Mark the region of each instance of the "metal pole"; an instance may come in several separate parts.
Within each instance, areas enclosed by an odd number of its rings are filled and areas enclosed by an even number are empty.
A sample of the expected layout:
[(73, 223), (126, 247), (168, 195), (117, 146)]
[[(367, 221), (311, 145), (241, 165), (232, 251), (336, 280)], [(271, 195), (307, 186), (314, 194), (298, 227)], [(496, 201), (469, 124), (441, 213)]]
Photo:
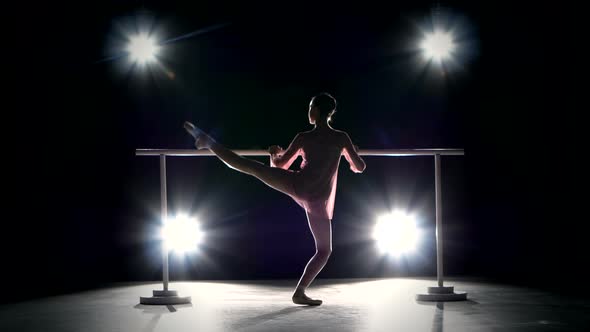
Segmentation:
[(438, 287), (428, 287), (428, 292), (425, 294), (416, 294), (416, 301), (458, 301), (467, 299), (467, 292), (455, 292), (453, 286), (443, 286), (443, 238), (442, 215), (442, 201), (441, 178), (441, 153), (435, 153), (435, 198), (436, 220), (436, 232), (437, 254), (437, 275)]
[[(153, 290), (153, 297), (140, 297), (140, 304), (157, 305), (167, 305), (186, 304), (191, 303), (191, 296), (178, 296), (178, 292), (174, 290), (169, 290), (168, 286), (169, 282), (168, 259), (168, 249), (164, 240), (162, 242), (163, 272), (163, 290)], [(167, 197), (166, 174), (166, 155), (163, 153), (159, 155), (160, 159), (160, 170), (161, 192), (161, 212), (162, 224), (167, 220)]]
[[(162, 223), (166, 221), (167, 217), (167, 196), (166, 173), (166, 155), (160, 155), (160, 169), (161, 191), (161, 213)], [(162, 246), (163, 264), (163, 283), (164, 291), (168, 290), (169, 277), (168, 270), (168, 251), (163, 240)]]
[(437, 278), (439, 287), (443, 287), (443, 239), (442, 216), (442, 203), (441, 180), (441, 158), (440, 154), (435, 154), (435, 191), (436, 199), (435, 197), (436, 219), (436, 231), (437, 253)]

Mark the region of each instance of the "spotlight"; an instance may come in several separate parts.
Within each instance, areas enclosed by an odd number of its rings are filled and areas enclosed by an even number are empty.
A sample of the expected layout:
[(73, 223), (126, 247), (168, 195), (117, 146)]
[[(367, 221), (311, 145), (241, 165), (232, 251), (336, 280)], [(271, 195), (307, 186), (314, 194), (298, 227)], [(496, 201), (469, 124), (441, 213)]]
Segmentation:
[(139, 34), (134, 36), (130, 36), (128, 45), (127, 50), (132, 61), (133, 61), (140, 65), (144, 65), (151, 62), (155, 60), (158, 52), (159, 48), (153, 38), (144, 33)]
[(181, 214), (174, 218), (168, 219), (164, 221), (164, 224), (161, 230), (161, 235), (164, 241), (164, 245), (167, 251), (174, 251), (179, 254), (183, 254), (195, 250), (202, 239), (203, 235), (196, 220), (183, 214)]
[(374, 229), (373, 236), (377, 243), (377, 245), (381, 252), (395, 256), (399, 256), (405, 253), (411, 252), (416, 246), (419, 240), (420, 232), (417, 228), (415, 222), (415, 218), (400, 211), (394, 211), (394, 212), (381, 216), (378, 219)]
[(424, 56), (429, 60), (431, 59), (437, 62), (440, 62), (449, 58), (453, 53), (455, 49), (455, 45), (453, 35), (449, 32), (445, 32), (436, 28), (432, 33), (427, 33), (424, 38), (423, 42), (421, 44), (421, 48), (424, 52)]

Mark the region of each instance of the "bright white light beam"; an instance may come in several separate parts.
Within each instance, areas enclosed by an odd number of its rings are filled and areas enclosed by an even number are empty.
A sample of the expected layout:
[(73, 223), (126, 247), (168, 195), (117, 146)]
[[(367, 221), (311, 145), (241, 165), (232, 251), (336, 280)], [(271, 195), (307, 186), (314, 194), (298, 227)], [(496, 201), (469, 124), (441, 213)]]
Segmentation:
[(426, 58), (430, 60), (431, 59), (434, 61), (439, 62), (443, 61), (451, 57), (456, 47), (453, 36), (450, 32), (446, 32), (436, 29), (431, 33), (426, 34), (421, 44), (421, 48), (423, 51)]
[(198, 244), (201, 242), (203, 235), (196, 220), (185, 215), (181, 214), (174, 218), (166, 220), (161, 230), (161, 234), (165, 247), (169, 251), (174, 251), (179, 254), (183, 254), (197, 249)]
[(127, 49), (127, 51), (132, 60), (140, 65), (144, 65), (149, 63), (155, 60), (159, 50), (158, 46), (153, 38), (144, 33), (142, 33), (137, 35), (129, 37), (129, 43)]
[(416, 227), (415, 218), (400, 211), (396, 211), (379, 217), (374, 229), (373, 236), (377, 243), (378, 247), (382, 253), (389, 254), (395, 256), (399, 256), (413, 251), (419, 242), (420, 236), (420, 230)]

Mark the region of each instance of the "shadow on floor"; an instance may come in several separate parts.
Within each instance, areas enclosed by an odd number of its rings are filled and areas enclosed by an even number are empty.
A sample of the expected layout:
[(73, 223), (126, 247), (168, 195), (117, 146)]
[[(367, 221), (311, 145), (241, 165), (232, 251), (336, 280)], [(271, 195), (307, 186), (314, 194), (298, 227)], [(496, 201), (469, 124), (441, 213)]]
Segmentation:
[(305, 310), (311, 310), (319, 307), (313, 306), (291, 306), (280, 310), (248, 318), (236, 323), (234, 327), (235, 330), (248, 328), (249, 327), (266, 322), (267, 321), (282, 317), (298, 312)]
[[(434, 306), (436, 307), (433, 318), (431, 332), (443, 332), (444, 314), (445, 306), (445, 302), (416, 301), (420, 305)], [(465, 301), (448, 302), (452, 304), (452, 311), (460, 311), (465, 310), (469, 311), (472, 305), (478, 305), (479, 303), (470, 299)], [(449, 305), (447, 305), (448, 310)]]
[(148, 325), (141, 330), (147, 332), (153, 332), (155, 329), (162, 315), (167, 314), (174, 313), (183, 308), (189, 308), (193, 305), (189, 303), (190, 304), (176, 305), (147, 305), (137, 304), (133, 308), (142, 310), (142, 314), (150, 314), (154, 315), (147, 324)]

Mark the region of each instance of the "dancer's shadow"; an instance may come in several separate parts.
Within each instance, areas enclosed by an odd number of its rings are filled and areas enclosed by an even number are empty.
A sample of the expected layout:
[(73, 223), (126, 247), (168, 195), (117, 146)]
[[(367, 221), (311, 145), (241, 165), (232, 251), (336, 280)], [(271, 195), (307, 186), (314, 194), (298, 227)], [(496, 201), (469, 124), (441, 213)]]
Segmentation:
[(190, 304), (174, 305), (147, 305), (137, 304), (133, 308), (142, 310), (142, 314), (149, 314), (153, 315), (146, 327), (141, 330), (147, 332), (153, 332), (155, 329), (162, 315), (174, 313), (183, 308), (189, 308), (193, 305), (189, 303)]
[(247, 318), (235, 324), (234, 329), (237, 330), (245, 329), (252, 326), (263, 323), (267, 321), (271, 320), (305, 310), (308, 310), (314, 308), (314, 306), (292, 306), (285, 308), (278, 311), (271, 312), (264, 314), (252, 317)]

